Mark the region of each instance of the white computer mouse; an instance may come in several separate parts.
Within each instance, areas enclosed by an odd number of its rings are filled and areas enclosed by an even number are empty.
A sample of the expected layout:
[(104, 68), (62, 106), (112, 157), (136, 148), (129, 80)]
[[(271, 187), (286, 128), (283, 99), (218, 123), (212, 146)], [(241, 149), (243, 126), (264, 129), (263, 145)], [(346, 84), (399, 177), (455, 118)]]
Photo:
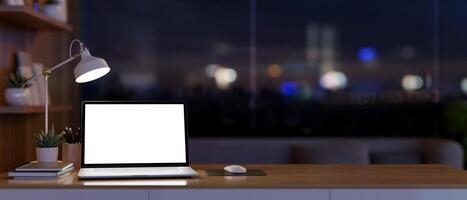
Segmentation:
[(227, 172), (235, 174), (242, 174), (247, 172), (247, 169), (245, 167), (238, 165), (229, 165), (225, 167), (224, 166), (224, 170)]

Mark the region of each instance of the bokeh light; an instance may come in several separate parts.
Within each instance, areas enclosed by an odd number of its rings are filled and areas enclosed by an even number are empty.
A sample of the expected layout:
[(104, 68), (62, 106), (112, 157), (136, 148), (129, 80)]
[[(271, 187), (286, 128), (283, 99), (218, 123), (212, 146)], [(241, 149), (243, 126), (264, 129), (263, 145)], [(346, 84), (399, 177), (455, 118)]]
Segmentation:
[(345, 88), (347, 85), (347, 78), (344, 73), (336, 71), (329, 71), (322, 75), (320, 79), (320, 86), (325, 89), (334, 91), (337, 90)]
[(213, 78), (217, 69), (221, 67), (221, 65), (217, 64), (210, 64), (206, 66), (205, 71), (206, 75), (211, 78)]
[(466, 95), (467, 93), (467, 77), (465, 78), (463, 78), (461, 82), (461, 86), (460, 84), (462, 90)]
[(281, 89), (282, 94), (286, 96), (292, 96), (296, 94), (297, 94), (298, 90), (298, 84), (296, 82), (292, 81), (286, 81), (282, 83), (280, 87)]
[(401, 83), (404, 90), (409, 91), (414, 91), (419, 89), (423, 87), (424, 82), (421, 76), (408, 74), (404, 76), (403, 77)]
[(365, 62), (371, 62), (376, 60), (378, 56), (377, 51), (372, 47), (362, 47), (364, 48), (360, 48), (358, 52), (358, 57), (360, 61)]
[(273, 78), (277, 78), (281, 76), (282, 76), (283, 70), (282, 72), (282, 67), (280, 65), (276, 64), (272, 64), (268, 66), (266, 70), (267, 75)]
[(231, 68), (222, 67), (218, 67), (220, 68), (217, 68), (214, 74), (214, 76), (217, 86), (221, 89), (225, 89), (229, 87), (229, 85), (235, 81), (237, 77), (237, 74), (235, 70)]

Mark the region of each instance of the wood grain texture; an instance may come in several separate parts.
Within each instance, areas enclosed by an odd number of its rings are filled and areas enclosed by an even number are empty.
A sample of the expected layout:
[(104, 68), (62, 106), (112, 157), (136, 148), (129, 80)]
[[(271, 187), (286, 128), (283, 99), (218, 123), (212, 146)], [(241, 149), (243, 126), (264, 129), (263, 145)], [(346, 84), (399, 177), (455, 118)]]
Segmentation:
[(0, 179), (0, 188), (81, 188), (85, 189), (92, 188), (147, 188), (151, 189), (158, 188), (462, 188), (467, 189), (467, 172), (442, 165), (282, 165), (244, 165), (250, 169), (264, 169), (268, 176), (233, 177), (231, 176), (222, 177), (216, 176), (206, 176), (203, 169), (222, 169), (223, 165), (217, 165), (201, 164), (192, 166), (199, 172), (199, 177), (184, 179), (151, 179), (129, 180), (79, 180), (76, 175), (78, 171), (56, 180), (16, 180), (8, 179), (4, 173)]
[(67, 143), (63, 143), (61, 147), (61, 153), (62, 161), (67, 162), (73, 162), (74, 167), (75, 169), (79, 169), (81, 165), (81, 144), (79, 143), (71, 144)]
[[(44, 107), (42, 106), (0, 106), (0, 114), (29, 114), (40, 113), (44, 113)], [(53, 106), (49, 106), (49, 112), (68, 112), (72, 110), (72, 106), (68, 105), (51, 105)]]
[(36, 12), (30, 8), (23, 6), (0, 6), (0, 19), (12, 25), (21, 27), (26, 28), (32, 28), (41, 30), (62, 31), (72, 32), (72, 26), (54, 19), (42, 13)]
[[(70, 33), (66, 32), (42, 30), (38, 30), (33, 27), (23, 26), (19, 26), (0, 19), (0, 79), (8, 74), (14, 69), (14, 53), (18, 51), (25, 51), (30, 53), (34, 62), (40, 62), (47, 66), (53, 66), (62, 61), (68, 57), (68, 49), (70, 41), (78, 35), (74, 32)], [(35, 149), (32, 143), (32, 135), (43, 129), (43, 122), (44, 118), (42, 108), (35, 108), (19, 109), (6, 107), (3, 96), (5, 88), (5, 82), (0, 80), (0, 105), (5, 112), (0, 113), (0, 171), (4, 172), (18, 165), (34, 159)], [(50, 78), (49, 86), (52, 107), (50, 115), (50, 123), (55, 125), (56, 130), (61, 129), (68, 124), (76, 128), (79, 123), (79, 109), (70, 110), (70, 107), (54, 107), (54, 105), (71, 105), (75, 108), (79, 108), (80, 97), (79, 94), (79, 85), (73, 82), (73, 63), (58, 70), (54, 71)], [(75, 25), (79, 24), (79, 2), (75, 0), (68, 1), (69, 7), (69, 16), (70, 24)]]

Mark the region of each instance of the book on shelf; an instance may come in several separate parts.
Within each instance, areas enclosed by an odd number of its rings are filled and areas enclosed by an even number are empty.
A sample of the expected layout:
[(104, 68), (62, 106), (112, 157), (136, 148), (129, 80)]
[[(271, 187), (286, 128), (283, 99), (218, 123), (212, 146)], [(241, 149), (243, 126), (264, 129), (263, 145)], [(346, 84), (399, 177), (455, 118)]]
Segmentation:
[(57, 172), (62, 171), (73, 166), (73, 163), (71, 162), (65, 162), (45, 163), (41, 163), (36, 161), (32, 161), (32, 162), (27, 163), (16, 168), (14, 169), (17, 171), (40, 171)]
[(52, 178), (61, 176), (66, 174), (74, 170), (74, 167), (70, 167), (66, 169), (61, 171), (12, 171), (7, 174), (9, 175), (7, 176), (17, 178), (15, 177), (20, 177), (27, 178), (25, 177), (31, 178), (29, 177), (40, 178), (44, 178), (48, 177)]

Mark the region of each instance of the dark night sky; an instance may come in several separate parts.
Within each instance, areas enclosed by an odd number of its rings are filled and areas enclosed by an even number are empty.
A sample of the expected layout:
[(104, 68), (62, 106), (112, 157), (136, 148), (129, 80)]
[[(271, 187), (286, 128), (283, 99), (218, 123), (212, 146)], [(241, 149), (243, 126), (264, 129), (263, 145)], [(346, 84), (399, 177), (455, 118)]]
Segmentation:
[[(212, 62), (230, 63), (247, 71), (249, 66), (250, 28), (250, 0), (231, 0), (227, 1), (209, 0), (149, 0), (131, 1), (117, 0), (112, 2), (83, 0), (82, 36), (90, 45), (93, 51), (110, 58), (111, 63), (131, 63), (135, 66), (144, 65), (159, 67), (163, 65), (168, 69), (181, 69), (175, 73), (190, 73), (193, 67), (201, 68)], [(379, 79), (375, 74), (390, 74), (387, 80), (393, 80), (390, 89), (400, 88), (400, 80), (399, 73), (389, 73), (384, 70), (391, 70), (386, 64), (400, 62), (394, 52), (406, 45), (413, 46), (417, 51), (416, 63), (422, 63), (425, 69), (419, 70), (409, 68), (414, 62), (403, 64), (407, 73), (423, 73), (431, 71), (433, 55), (433, 1), (421, 0), (408, 1), (404, 0), (383, 1), (367, 0), (321, 0), (317, 1), (293, 0), (257, 0), (257, 7), (256, 11), (258, 48), (258, 63), (286, 62), (303, 63), (306, 46), (305, 28), (308, 23), (335, 26), (338, 32), (337, 47), (342, 62), (358, 62), (356, 54), (360, 47), (370, 46), (377, 49), (380, 61), (380, 71), (368, 71), (369, 75), (356, 71), (355, 77), (364, 78), (361, 82)], [(459, 93), (458, 82), (466, 72), (459, 73), (447, 63), (454, 59), (464, 61), (467, 54), (467, 26), (466, 1), (460, 0), (440, 1), (440, 47), (442, 69), (452, 70), (445, 73), (445, 77), (451, 77), (451, 72), (455, 76), (452, 88)], [(213, 46), (220, 43), (232, 47), (232, 52), (224, 57), (213, 53)], [(244, 72), (240, 77), (249, 77)], [(142, 65), (139, 61), (146, 60)]]
[[(423, 104), (401, 106), (392, 102), (385, 106), (378, 105), (371, 109), (357, 105), (317, 108), (313, 101), (329, 102), (335, 101), (347, 103), (362, 97), (372, 103), (374, 98), (395, 100), (412, 95), (403, 91), (400, 80), (408, 74), (418, 75), (422, 79), (434, 73), (434, 52), (439, 51), (440, 90), (442, 97), (452, 98), (465, 96), (460, 87), (461, 80), (467, 77), (467, 0), (257, 0), (257, 9), (251, 12), (250, 0), (140, 0), (136, 1), (120, 0), (106, 1), (82, 0), (81, 38), (90, 48), (93, 54), (106, 59), (113, 70), (110, 74), (97, 81), (82, 85), (82, 98), (86, 100), (155, 100), (182, 99), (190, 102), (190, 125), (195, 135), (222, 136), (259, 135), (275, 135), (288, 136), (304, 134), (349, 136), (354, 135), (376, 136), (399, 135), (426, 136), (438, 127), (439, 107)], [(317, 24), (321, 32), (325, 26), (333, 26), (336, 31), (333, 68), (346, 74), (348, 86), (337, 93), (324, 91), (319, 82), (324, 64), (311, 62), (306, 58), (307, 47), (306, 28), (310, 23)], [(228, 90), (218, 89), (214, 80), (206, 75), (205, 68), (211, 64), (221, 64), (236, 70), (237, 79)], [(251, 47), (257, 47), (257, 73), (255, 77), (259, 92), (257, 96), (251, 95)], [(377, 60), (370, 64), (358, 59), (358, 51), (364, 47), (372, 47), (377, 53)], [(284, 83), (300, 85), (299, 98), (291, 99), (282, 91)], [(282, 65), (283, 75), (278, 78), (267, 77), (266, 68), (272, 64)], [(257, 21), (256, 46), (250, 42), (250, 17)], [(402, 47), (409, 47), (416, 53), (410, 58), (402, 58)], [(434, 49), (434, 34), (439, 31), (439, 49)], [(253, 98), (258, 107), (254, 116), (250, 106)], [(439, 28), (435, 25), (436, 10), (439, 10)], [(320, 32), (321, 46), (325, 34)], [(256, 119), (254, 129), (251, 125), (251, 119)], [(427, 91), (425, 86), (417, 91)]]

